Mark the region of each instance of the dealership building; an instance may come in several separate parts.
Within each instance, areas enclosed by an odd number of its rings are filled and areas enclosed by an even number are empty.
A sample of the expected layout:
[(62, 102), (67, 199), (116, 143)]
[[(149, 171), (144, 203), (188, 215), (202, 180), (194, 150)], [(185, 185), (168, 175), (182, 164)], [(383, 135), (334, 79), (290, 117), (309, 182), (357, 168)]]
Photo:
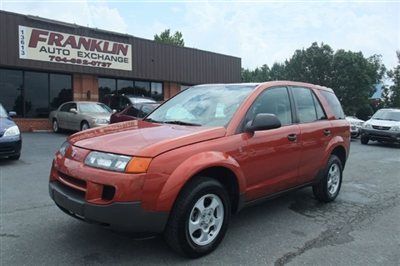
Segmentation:
[(23, 131), (49, 129), (48, 114), (64, 102), (74, 100), (102, 101), (107, 94), (128, 94), (153, 98), (158, 101), (165, 100), (191, 85), (209, 83), (232, 83), (241, 81), (241, 58), (196, 49), (163, 44), (125, 34), (101, 30), (32, 16), (0, 11), (0, 102), (6, 109), (17, 113), (16, 121)]

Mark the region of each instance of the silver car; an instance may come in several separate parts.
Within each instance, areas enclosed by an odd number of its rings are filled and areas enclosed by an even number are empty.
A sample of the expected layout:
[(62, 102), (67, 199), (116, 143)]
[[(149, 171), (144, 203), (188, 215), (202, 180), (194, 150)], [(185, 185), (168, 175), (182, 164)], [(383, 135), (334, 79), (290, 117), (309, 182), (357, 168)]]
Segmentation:
[(61, 129), (76, 130), (85, 130), (94, 127), (101, 126), (109, 124), (110, 118), (112, 111), (109, 107), (102, 103), (95, 102), (79, 101), (74, 101), (62, 104), (57, 110), (51, 112), (49, 118), (52, 124), (53, 131), (58, 133)]

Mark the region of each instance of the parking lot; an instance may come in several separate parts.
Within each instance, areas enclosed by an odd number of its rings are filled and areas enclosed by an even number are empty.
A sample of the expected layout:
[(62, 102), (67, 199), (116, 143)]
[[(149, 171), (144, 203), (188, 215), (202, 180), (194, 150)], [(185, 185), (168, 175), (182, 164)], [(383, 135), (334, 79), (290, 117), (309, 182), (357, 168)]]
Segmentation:
[(1, 265), (42, 264), (50, 265), (59, 264), (127, 264), (131, 265), (154, 264), (185, 264), (254, 265), (258, 264), (279, 265), (317, 264), (324, 265), (398, 265), (400, 261), (400, 147), (374, 143), (367, 146), (360, 144), (359, 140), (352, 141), (350, 156), (345, 170), (341, 193), (335, 202), (324, 205), (314, 200), (311, 189), (304, 189), (242, 211), (234, 217), (225, 239), (217, 250), (208, 256), (192, 261), (182, 258), (171, 251), (160, 237), (145, 239), (138, 239), (134, 236), (114, 232), (78, 221), (66, 215), (55, 206), (48, 194), (48, 175), (54, 152), (64, 140), (67, 135), (44, 133), (28, 133), (23, 135), (23, 148), (20, 161), (0, 160), (1, 226), (0, 230), (1, 252)]

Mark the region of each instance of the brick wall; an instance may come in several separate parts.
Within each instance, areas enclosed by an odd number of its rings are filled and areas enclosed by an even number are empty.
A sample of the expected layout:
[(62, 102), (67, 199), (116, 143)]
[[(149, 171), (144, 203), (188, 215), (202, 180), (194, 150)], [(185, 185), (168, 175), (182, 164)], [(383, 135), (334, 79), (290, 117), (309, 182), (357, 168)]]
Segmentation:
[(166, 100), (172, 97), (178, 93), (180, 92), (180, 84), (175, 83), (171, 82), (164, 82), (164, 100)]
[(98, 101), (99, 97), (98, 92), (98, 81), (97, 76), (92, 75), (78, 74), (74, 74), (73, 77), (73, 99), (77, 101)]
[(28, 132), (46, 130), (51, 130), (51, 124), (48, 119), (35, 119), (29, 118), (31, 119), (23, 118), (15, 118), (14, 121), (18, 126), (21, 132)]

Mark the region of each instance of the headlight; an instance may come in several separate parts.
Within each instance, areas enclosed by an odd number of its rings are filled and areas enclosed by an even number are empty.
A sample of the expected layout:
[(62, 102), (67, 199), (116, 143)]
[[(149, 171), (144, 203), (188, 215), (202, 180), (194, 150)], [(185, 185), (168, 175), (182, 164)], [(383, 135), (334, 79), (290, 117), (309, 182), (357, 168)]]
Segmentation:
[(4, 137), (11, 136), (16, 136), (20, 135), (20, 132), (18, 126), (13, 126), (7, 129), (6, 130), (3, 135)]
[(96, 124), (109, 124), (109, 119), (96, 119), (94, 120)]
[(60, 154), (63, 156), (65, 156), (66, 151), (69, 146), (70, 145), (68, 141), (65, 141), (61, 146), (59, 149)]
[(394, 131), (398, 132), (396, 131), (400, 131), (400, 126), (393, 126), (393, 128), (392, 126), (390, 130)]
[(363, 126), (364, 128), (368, 129), (372, 128), (371, 124), (367, 123), (364, 123)]
[(120, 155), (108, 153), (94, 151), (89, 153), (85, 160), (85, 164), (92, 167), (105, 169), (108, 170), (120, 172), (137, 173), (145, 173), (147, 170), (151, 160), (150, 158), (134, 157)]

